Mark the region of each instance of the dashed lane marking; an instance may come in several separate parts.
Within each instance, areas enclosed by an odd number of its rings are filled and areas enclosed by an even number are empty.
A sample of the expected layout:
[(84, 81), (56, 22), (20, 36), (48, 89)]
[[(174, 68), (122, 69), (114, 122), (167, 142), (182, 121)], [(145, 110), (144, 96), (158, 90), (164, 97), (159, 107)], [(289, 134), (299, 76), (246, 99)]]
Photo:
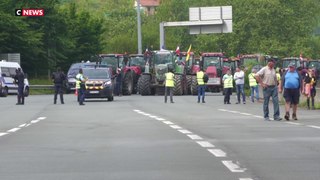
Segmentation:
[(300, 123), (290, 122), (286, 122), (287, 124), (298, 125), (299, 126), (303, 124)]
[(239, 180), (254, 180), (251, 178), (239, 178)]
[(320, 129), (320, 126), (308, 125), (308, 127), (319, 129)]
[(172, 125), (175, 124), (170, 121), (164, 121), (162, 122), (168, 125)]
[(207, 150), (215, 156), (218, 157), (226, 157), (227, 154), (223, 151), (220, 149), (209, 149)]
[(186, 135), (193, 140), (202, 140), (203, 138), (197, 135), (192, 134), (190, 135)]
[(183, 128), (177, 125), (170, 125), (171, 128), (176, 129), (181, 129)]
[(239, 114), (250, 116), (252, 116), (252, 114), (248, 113), (241, 113)]
[(0, 137), (8, 134), (9, 133), (0, 133)]
[(222, 161), (223, 164), (232, 172), (244, 172), (246, 169), (245, 168), (241, 168), (238, 164), (239, 163), (232, 163), (234, 162), (227, 160), (229, 161)]
[(22, 128), (13, 128), (7, 131), (8, 133), (12, 133), (17, 131), (21, 129)]
[(22, 124), (19, 126), (21, 128), (26, 126), (26, 123)]
[(184, 134), (191, 134), (193, 133), (188, 130), (183, 129), (181, 130), (177, 130), (180, 132)]
[(206, 148), (210, 148), (214, 147), (214, 145), (207, 141), (196, 141), (200, 146)]

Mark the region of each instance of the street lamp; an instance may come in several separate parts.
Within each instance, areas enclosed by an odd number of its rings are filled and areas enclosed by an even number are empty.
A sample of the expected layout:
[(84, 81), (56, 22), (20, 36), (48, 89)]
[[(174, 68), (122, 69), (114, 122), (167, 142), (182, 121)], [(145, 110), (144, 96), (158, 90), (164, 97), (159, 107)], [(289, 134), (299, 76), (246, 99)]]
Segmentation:
[(138, 33), (137, 31), (138, 35), (138, 54), (142, 54), (142, 44), (141, 29), (141, 24), (140, 9), (140, 0), (135, 1), (137, 2), (137, 26), (138, 30), (137, 28)]

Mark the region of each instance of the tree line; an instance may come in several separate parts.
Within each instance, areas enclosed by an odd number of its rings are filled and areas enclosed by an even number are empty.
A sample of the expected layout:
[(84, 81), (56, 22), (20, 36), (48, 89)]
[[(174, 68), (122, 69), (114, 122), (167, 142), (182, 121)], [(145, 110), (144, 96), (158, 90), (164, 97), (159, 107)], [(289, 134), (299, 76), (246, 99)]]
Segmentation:
[[(46, 75), (49, 70), (54, 70), (57, 66), (62, 67), (66, 72), (71, 63), (89, 59), (94, 55), (101, 53), (137, 53), (137, 13), (134, 7), (134, 0), (48, 0), (44, 1), (34, 0), (1, 0), (0, 5), (0, 53), (20, 53), (22, 66), (30, 76), (37, 76)], [(280, 56), (299, 56), (301, 52), (305, 56), (313, 59), (320, 58), (320, 36), (314, 33), (316, 28), (320, 26), (320, 5), (319, 0), (306, 0), (302, 1), (296, 0), (213, 0), (163, 0), (157, 9), (155, 15), (148, 16), (142, 13), (142, 41), (143, 48), (159, 49), (159, 23), (165, 21), (188, 21), (189, 7), (228, 6), (233, 6), (233, 33), (221, 34), (212, 34), (190, 35), (187, 27), (166, 28), (166, 49), (175, 49), (178, 45), (182, 51), (186, 51), (191, 43), (193, 52), (224, 52), (230, 56), (248, 53), (262, 53)], [(14, 10), (21, 8), (45, 8), (45, 17), (18, 17), (14, 15)]]

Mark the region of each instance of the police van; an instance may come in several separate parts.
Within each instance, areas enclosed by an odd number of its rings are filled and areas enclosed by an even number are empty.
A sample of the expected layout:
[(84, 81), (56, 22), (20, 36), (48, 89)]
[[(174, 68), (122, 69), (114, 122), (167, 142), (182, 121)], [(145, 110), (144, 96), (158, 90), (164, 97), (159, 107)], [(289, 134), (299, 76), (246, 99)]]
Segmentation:
[[(17, 94), (18, 86), (15, 82), (14, 77), (16, 74), (16, 69), (21, 68), (22, 72), (23, 72), (22, 68), (20, 66), (17, 62), (8, 62), (4, 60), (3, 60), (1, 61), (0, 62), (0, 96), (5, 97), (9, 94)], [(27, 96), (29, 95), (29, 83), (27, 78), (25, 74), (24, 85), (24, 95)]]

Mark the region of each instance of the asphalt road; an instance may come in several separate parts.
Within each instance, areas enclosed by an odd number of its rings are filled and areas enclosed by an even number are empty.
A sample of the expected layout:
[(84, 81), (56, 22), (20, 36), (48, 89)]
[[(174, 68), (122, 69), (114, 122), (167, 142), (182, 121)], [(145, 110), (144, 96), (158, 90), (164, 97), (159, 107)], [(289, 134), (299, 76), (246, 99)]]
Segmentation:
[[(299, 109), (298, 114), (299, 121), (264, 121), (262, 117), (262, 103), (255, 103), (223, 105), (223, 96), (216, 94), (211, 94), (206, 97), (206, 104), (197, 104), (195, 96), (174, 96), (174, 104), (169, 103), (165, 104), (162, 96), (141, 96), (137, 95), (118, 97), (112, 102), (104, 100), (89, 100), (85, 106), (78, 106), (75, 95), (65, 95), (65, 105), (53, 104), (53, 96), (45, 95), (31, 96), (26, 98), (26, 105), (17, 107), (15, 95), (0, 99), (0, 180), (62, 180), (99, 180), (103, 179), (112, 180), (285, 180), (320, 180), (320, 125), (319, 110), (309, 110)], [(285, 108), (281, 105), (281, 117)], [(270, 103), (270, 112), (274, 112)], [(231, 102), (235, 102), (234, 96)]]

